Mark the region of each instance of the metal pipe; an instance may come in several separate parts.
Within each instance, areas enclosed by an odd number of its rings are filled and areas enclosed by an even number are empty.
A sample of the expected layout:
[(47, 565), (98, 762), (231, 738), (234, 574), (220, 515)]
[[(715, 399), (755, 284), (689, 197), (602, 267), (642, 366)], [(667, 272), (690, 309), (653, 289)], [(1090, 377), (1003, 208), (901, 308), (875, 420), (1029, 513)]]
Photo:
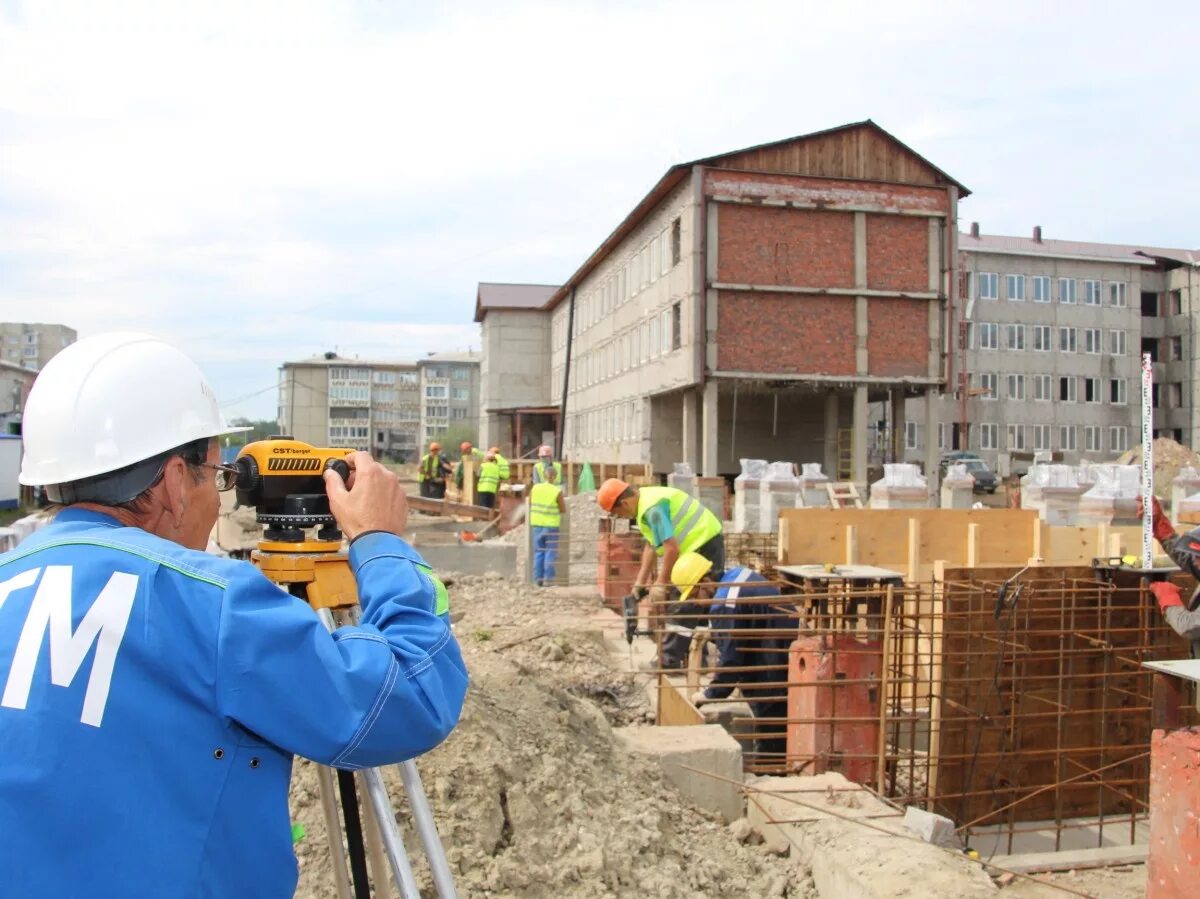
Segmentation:
[(441, 899), (456, 899), (457, 893), (444, 849), (437, 831), (435, 822), (415, 762), (409, 759), (399, 765), (401, 776), (410, 804), (417, 833), (427, 856), (435, 886)]
[[(379, 769), (367, 769), (361, 772), (367, 786), (368, 796), (380, 827), (382, 841), (402, 899), (421, 899), (420, 892), (397, 826), (389, 797)], [(376, 884), (377, 891), (381, 890), (382, 884)]]

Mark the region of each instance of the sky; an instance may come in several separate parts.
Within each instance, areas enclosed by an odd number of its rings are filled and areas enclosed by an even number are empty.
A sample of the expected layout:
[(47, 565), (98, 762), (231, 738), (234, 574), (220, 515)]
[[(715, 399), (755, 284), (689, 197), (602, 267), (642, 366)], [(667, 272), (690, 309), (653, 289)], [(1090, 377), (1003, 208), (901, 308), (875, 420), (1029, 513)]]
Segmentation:
[(429, 352), (480, 348), (473, 303), (479, 281), (562, 283), (674, 163), (870, 118), (971, 189), (959, 216), (990, 234), (1027, 234), (1039, 223), (1046, 237), (1198, 248), (1200, 78), (1194, 61), (1200, 2), (905, 3), (605, 0), (416, 3), (411, 0), (206, 0), (202, 3), (167, 0), (0, 0), (0, 320), (58, 322), (87, 335), (113, 329), (145, 330), (175, 342), (202, 366), (229, 417), (274, 418), (278, 365), (332, 350), (348, 357), (413, 360)]

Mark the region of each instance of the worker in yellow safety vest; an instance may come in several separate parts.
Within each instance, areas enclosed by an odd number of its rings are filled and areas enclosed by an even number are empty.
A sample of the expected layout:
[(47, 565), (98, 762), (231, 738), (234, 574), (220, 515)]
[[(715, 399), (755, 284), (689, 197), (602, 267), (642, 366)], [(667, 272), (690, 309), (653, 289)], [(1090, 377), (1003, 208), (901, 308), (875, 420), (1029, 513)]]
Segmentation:
[(451, 473), (451, 465), (441, 454), (441, 446), (437, 441), (429, 443), (429, 452), (422, 457), (419, 468), (419, 476), (420, 496), (429, 498), (443, 499), (445, 495), (447, 475)]
[(460, 445), (461, 458), (455, 469), (455, 483), (460, 492), (463, 490), (463, 481), (465, 468), (464, 461), (470, 458), (475, 464), (475, 478), (479, 478), (479, 469), (484, 457), (483, 453), (468, 441), (463, 441)]
[(530, 497), (530, 525), (533, 529), (534, 579), (537, 586), (543, 586), (555, 580), (557, 555), (562, 517), (566, 511), (565, 502), (561, 488), (557, 483), (554, 469), (547, 471), (547, 480), (534, 484)]
[(480, 467), (480, 472), (478, 482), (476, 486), (476, 505), (491, 509), (496, 508), (496, 494), (499, 486), (500, 476), (500, 469), (493, 453), (489, 452), (485, 455), (484, 460)]
[(510, 466), (509, 462), (500, 452), (498, 447), (493, 446), (489, 451), (494, 457), (499, 468), (499, 478), (501, 482), (508, 481), (510, 477)]
[[(634, 523), (645, 539), (640, 568), (634, 582), (633, 593), (639, 599), (648, 594), (653, 604), (665, 604), (668, 600), (674, 566), (681, 555), (694, 552), (711, 561), (713, 577), (718, 581), (724, 573), (725, 553), (721, 521), (691, 494), (672, 487), (637, 487), (611, 477), (600, 486), (596, 500), (603, 510), (614, 516), (626, 518)], [(672, 605), (662, 643), (663, 667), (676, 668), (684, 666), (693, 627), (707, 616), (707, 605), (682, 602)], [(654, 573), (656, 556), (662, 558), (655, 578)]]
[(548, 473), (553, 472), (555, 482), (561, 486), (563, 482), (561, 462), (553, 461), (553, 451), (550, 446), (543, 444), (538, 448), (537, 455), (538, 460), (533, 467), (532, 482), (535, 485), (548, 479)]

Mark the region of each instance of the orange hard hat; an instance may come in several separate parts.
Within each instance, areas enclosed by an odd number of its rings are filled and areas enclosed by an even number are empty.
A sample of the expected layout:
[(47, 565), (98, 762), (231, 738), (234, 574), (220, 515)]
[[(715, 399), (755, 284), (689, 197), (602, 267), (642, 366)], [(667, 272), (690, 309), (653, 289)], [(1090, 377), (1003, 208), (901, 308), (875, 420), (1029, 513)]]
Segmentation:
[(472, 445), (469, 441), (465, 441), (460, 444), (460, 451), (464, 453), (468, 453), (473, 449)]
[(495, 454), (499, 454), (500, 450), (498, 446), (494, 446), (489, 449), (489, 452)]
[(597, 504), (605, 511), (611, 514), (616, 503), (629, 487), (628, 483), (616, 478), (609, 478), (602, 483), (597, 494)]
[(429, 452), (441, 452), (441, 444), (435, 441), (430, 443), (429, 448)]

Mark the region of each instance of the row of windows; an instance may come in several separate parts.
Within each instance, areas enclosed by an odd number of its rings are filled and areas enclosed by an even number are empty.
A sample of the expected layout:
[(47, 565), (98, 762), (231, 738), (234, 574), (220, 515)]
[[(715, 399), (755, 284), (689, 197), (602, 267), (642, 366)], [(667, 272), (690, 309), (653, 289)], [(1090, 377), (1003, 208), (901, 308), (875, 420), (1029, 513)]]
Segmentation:
[[(1059, 278), (1053, 279), (1048, 276), (1028, 276), (1021, 274), (1007, 274), (1003, 276), (1005, 287), (1005, 299), (1014, 302), (1023, 302), (1028, 299), (1036, 303), (1049, 303), (1056, 299), (1060, 304), (1076, 305), (1082, 295), (1083, 305), (1096, 306), (1107, 304), (1114, 307), (1123, 308), (1128, 305), (1126, 282), (1088, 279)], [(1000, 300), (999, 288), (1001, 276), (994, 272), (978, 272), (973, 279), (975, 289), (972, 295), (982, 300)], [(1052, 296), (1051, 290), (1053, 281), (1057, 281), (1057, 292)]]
[[(681, 259), (681, 220), (677, 218), (637, 251), (602, 283), (577, 299), (573, 330), (576, 337), (604, 319), (613, 311), (668, 273)], [(561, 306), (552, 323), (554, 349), (565, 347), (568, 310)]]
[[(678, 302), (670, 306), (572, 360), (571, 392), (577, 391), (609, 379), (660, 356), (680, 349), (682, 344), (681, 307)], [(561, 399), (562, 370), (560, 365), (552, 377), (553, 401)]]
[[(1005, 427), (1005, 449), (1010, 452), (1021, 451), (1051, 451), (1056, 450), (1072, 452), (1080, 450), (1079, 437), (1080, 426), (1071, 425), (1055, 426), (1010, 424)], [(1082, 425), (1083, 452), (1105, 453), (1104, 437), (1107, 430), (1107, 452), (1122, 453), (1129, 449), (1129, 428), (1125, 426), (1108, 426)], [(984, 422), (972, 426), (971, 445), (980, 450), (999, 450), (1000, 424)], [(905, 447), (911, 450), (920, 449), (920, 430), (917, 422), (909, 421), (905, 423)], [(938, 423), (938, 449), (944, 449), (946, 445), (946, 423)], [(1057, 435), (1057, 444), (1052, 446), (1052, 439)]]
[(364, 368), (330, 367), (328, 371), (330, 381), (339, 380), (343, 380), (366, 381), (370, 379), (371, 373), (370, 369)]
[(1028, 349), (1037, 352), (1078, 352), (1081, 346), (1084, 353), (1097, 355), (1106, 352), (1115, 356), (1128, 355), (1128, 339), (1126, 330), (1108, 330), (1106, 342), (1101, 328), (1053, 327), (1049, 325), (1002, 324), (991, 322), (977, 322), (968, 325), (965, 339), (966, 349), (977, 348), (983, 350), (997, 350), (1001, 348), (1000, 337), (1002, 332), (1005, 337), (1004, 348), (1013, 351), (1024, 351)]
[(329, 436), (331, 440), (362, 439), (367, 438), (369, 431), (369, 427), (345, 426), (329, 426)]
[(419, 373), (415, 371), (404, 371), (376, 370), (372, 372), (373, 384), (386, 385), (417, 386), (419, 382)]
[(340, 402), (369, 402), (371, 397), (370, 388), (366, 386), (355, 386), (338, 385), (330, 387), (329, 400), (331, 405)]
[(632, 400), (625, 402), (612, 404), (604, 407), (574, 414), (571, 418), (572, 442), (579, 446), (593, 445), (641, 439), (642, 433), (638, 417), (640, 412), (640, 401)]
[[(1005, 398), (1016, 401), (1032, 400), (1046, 402), (1056, 401), (1061, 402), (1110, 403), (1116, 405), (1125, 405), (1128, 401), (1127, 380), (1119, 378), (1102, 379), (1095, 377), (1008, 374), (1003, 376), (1005, 384)], [(970, 380), (970, 394), (987, 401), (1000, 399), (999, 382), (1001, 376), (994, 372), (971, 373)]]

